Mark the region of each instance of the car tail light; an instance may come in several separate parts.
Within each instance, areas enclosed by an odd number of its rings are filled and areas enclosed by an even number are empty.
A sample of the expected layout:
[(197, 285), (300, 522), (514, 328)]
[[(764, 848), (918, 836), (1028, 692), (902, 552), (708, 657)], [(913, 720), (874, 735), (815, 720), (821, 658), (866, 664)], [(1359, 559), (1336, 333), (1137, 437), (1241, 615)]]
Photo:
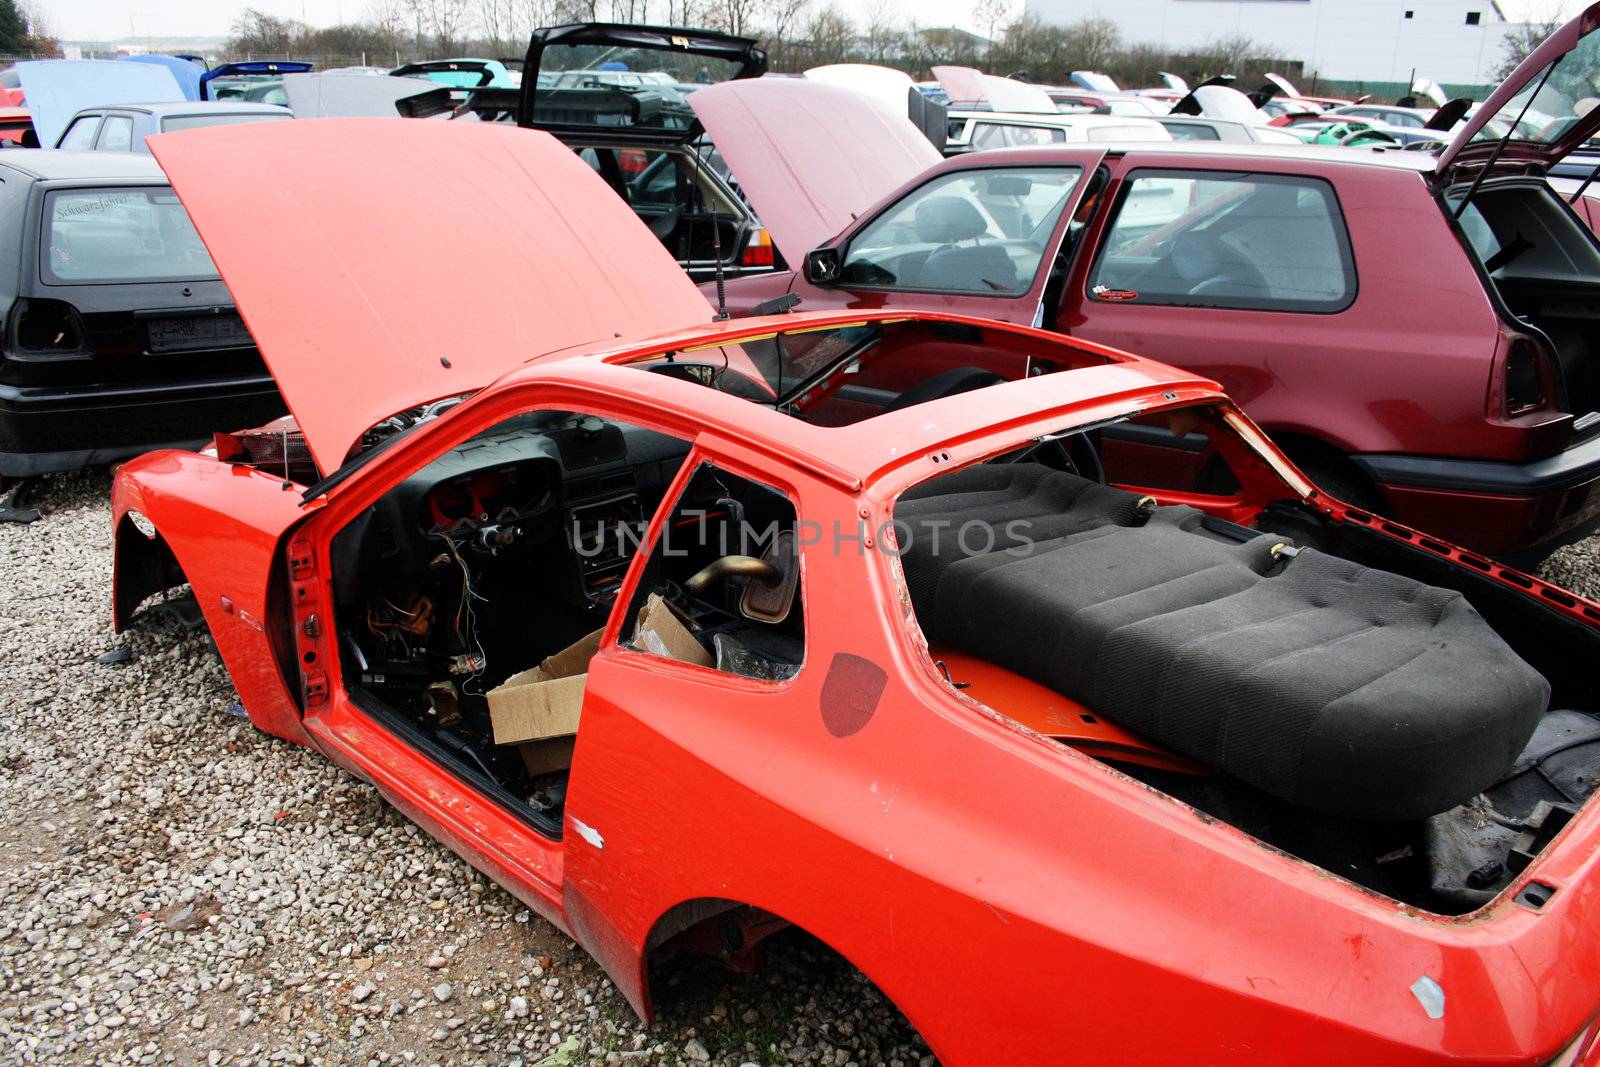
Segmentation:
[(214, 434), (213, 445), (218, 459), (224, 462), (248, 465), (288, 479), (305, 483), (315, 480), (316, 470), (303, 434), (286, 419), (268, 426), (232, 433)]
[(650, 162), (648, 154), (643, 151), (635, 149), (624, 149), (617, 153), (617, 161), (619, 169), (626, 175), (635, 176), (646, 170)]
[(6, 355), (12, 359), (32, 361), (86, 358), (94, 354), (87, 325), (78, 310), (72, 304), (52, 299), (20, 299), (14, 306), (6, 334)]
[(774, 265), (774, 249), (768, 230), (758, 228), (751, 236), (747, 242), (740, 258), (740, 266), (769, 267)]

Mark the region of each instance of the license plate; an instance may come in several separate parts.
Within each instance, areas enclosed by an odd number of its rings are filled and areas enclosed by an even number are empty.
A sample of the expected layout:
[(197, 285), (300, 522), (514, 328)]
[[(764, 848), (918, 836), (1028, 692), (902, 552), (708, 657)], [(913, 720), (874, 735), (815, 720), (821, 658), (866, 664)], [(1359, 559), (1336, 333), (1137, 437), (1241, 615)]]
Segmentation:
[(239, 316), (234, 313), (208, 316), (190, 316), (148, 320), (149, 351), (153, 353), (161, 353), (237, 347), (252, 345), (253, 341)]

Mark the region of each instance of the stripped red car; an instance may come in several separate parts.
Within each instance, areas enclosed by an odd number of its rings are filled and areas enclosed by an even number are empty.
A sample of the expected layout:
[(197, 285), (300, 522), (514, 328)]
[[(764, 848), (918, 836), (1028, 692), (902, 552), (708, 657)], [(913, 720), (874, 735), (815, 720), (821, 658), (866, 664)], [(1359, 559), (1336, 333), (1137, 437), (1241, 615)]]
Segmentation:
[[(1216, 379), (1320, 483), (1336, 493), (1484, 552), (1527, 563), (1600, 527), (1600, 361), (1591, 324), (1600, 305), (1600, 241), (1540, 179), (1558, 161), (1600, 130), (1600, 109), (1588, 110), (1600, 61), (1600, 4), (1549, 38), (1466, 122), (1443, 153), (1235, 145), (1046, 146), (980, 153), (934, 165), (906, 183), (886, 173), (875, 207), (840, 204), (833, 230), (810, 224), (840, 172), (870, 176), (893, 145), (860, 139), (831, 104), (825, 119), (798, 123), (810, 86), (794, 80), (717, 86), (690, 99), (792, 270), (730, 283), (726, 298), (735, 314), (784, 294), (802, 298), (804, 308), (931, 309), (1022, 323), (1134, 350)], [(751, 114), (767, 119), (761, 137), (743, 136)]]
[[(544, 134), (479, 124), (328, 120), (172, 133), (151, 140), (278, 379), (293, 421), (219, 437), (211, 453), (155, 452), (121, 467), (113, 486), (116, 626), (127, 627), (148, 598), (188, 582), (254, 724), (333, 759), (585, 947), (648, 1020), (650, 960), (686, 947), (754, 966), (764, 933), (796, 923), (861, 967), (949, 1064), (1088, 1062), (1591, 1063), (1600, 993), (1599, 703), (1588, 670), (1600, 648), (1600, 605), (1327, 497), (1208, 381), (1185, 371), (1030, 328), (935, 313), (809, 313), (719, 322), (658, 242), (578, 157)], [(1157, 489), (1171, 441), (1194, 435), (1223, 455), (1237, 485), (1213, 495)], [(1158, 447), (1112, 460), (1105, 431), (1131, 425)], [(479, 257), (468, 299), (456, 266), (463, 246)]]

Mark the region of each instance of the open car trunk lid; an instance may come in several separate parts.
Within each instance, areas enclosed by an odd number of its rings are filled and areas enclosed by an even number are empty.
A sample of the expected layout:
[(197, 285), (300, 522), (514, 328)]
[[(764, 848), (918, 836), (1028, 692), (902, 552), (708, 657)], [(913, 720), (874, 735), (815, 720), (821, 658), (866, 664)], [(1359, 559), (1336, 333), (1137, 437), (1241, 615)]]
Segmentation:
[(84, 109), (132, 103), (182, 102), (186, 97), (170, 71), (161, 66), (104, 60), (43, 60), (18, 62), (15, 67), (40, 145), (52, 148), (77, 112)]
[(722, 84), (694, 93), (690, 103), (788, 263), (799, 264), (809, 250), (841, 231), (856, 215), (943, 157), (901, 110), (859, 92), (807, 80), (774, 78)]
[(149, 143), (209, 250), (324, 475), (340, 467), (369, 428), (402, 410), (480, 388), (531, 357), (598, 339), (647, 333), (706, 322), (712, 313), (703, 296), (656, 239), (595, 172), (571, 150), (543, 133), (474, 123), (408, 122), (367, 118), (222, 126), (153, 136)]
[(931, 71), (946, 93), (952, 108), (988, 107), (996, 112), (1059, 114), (1059, 110), (1044, 90), (1030, 84), (983, 73), (968, 67), (941, 65), (932, 67)]
[(1543, 174), (1600, 130), (1600, 34), (1600, 4), (1593, 4), (1552, 35), (1525, 60), (1466, 122), (1439, 157), (1437, 171), (1440, 181), (1450, 186), (1468, 179), (1473, 172), (1492, 164), (1496, 170)]
[(587, 23), (535, 30), (525, 57), (518, 116), (520, 126), (543, 129), (567, 139), (603, 137), (610, 141), (681, 144), (700, 132), (687, 98), (706, 87), (726, 81), (759, 77), (766, 69), (766, 55), (752, 39), (708, 31), (608, 23)]

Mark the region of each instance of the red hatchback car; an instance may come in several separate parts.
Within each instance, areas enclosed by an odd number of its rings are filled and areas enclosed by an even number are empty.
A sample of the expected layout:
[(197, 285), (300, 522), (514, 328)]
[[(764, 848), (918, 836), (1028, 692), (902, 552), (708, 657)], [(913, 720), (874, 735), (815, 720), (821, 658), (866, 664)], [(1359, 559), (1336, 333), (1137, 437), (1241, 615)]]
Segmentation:
[[(873, 174), (882, 142), (863, 142), (831, 103), (824, 121), (797, 121), (811, 87), (799, 81), (725, 85), (694, 95), (692, 103), (794, 271), (731, 283), (728, 300), (736, 313), (790, 292), (807, 308), (931, 309), (1031, 325), (1143, 353), (1215, 379), (1317, 480), (1347, 499), (1493, 554), (1529, 560), (1600, 525), (1600, 246), (1588, 228), (1540, 179), (1552, 164), (1600, 128), (1600, 110), (1582, 107), (1600, 70), (1600, 7), (1592, 7), (1550, 39), (1500, 88), (1439, 156), (1398, 150), (1230, 146), (1045, 147), (980, 153), (936, 164), (868, 210), (852, 204), (835, 232), (816, 224), (838, 173)], [(1495, 117), (1535, 138), (1500, 142), (1485, 131)], [(1221, 476), (1207, 454), (1187, 464), (1208, 488)], [(898, 388), (902, 383), (861, 380), (857, 388)]]
[[(838, 312), (713, 321), (700, 292), (602, 179), (548, 134), (480, 124), (326, 119), (174, 133), (150, 142), (218, 264), (293, 413), (293, 422), (221, 437), (209, 453), (156, 452), (121, 467), (113, 486), (118, 627), (151, 595), (188, 583), (254, 724), (328, 755), (584, 946), (647, 1019), (651, 961), (683, 948), (754, 966), (763, 936), (791, 922), (823, 940), (872, 978), (948, 1065), (1088, 1063), (1589, 1064), (1600, 1002), (1599, 605), (1325, 496), (1210, 382), (1192, 373), (1029, 327), (928, 312)], [(1174, 442), (1197, 437), (1225, 464), (1232, 488), (1207, 494), (1160, 488)], [(483, 279), (461, 314), (449, 313), (461, 248), (474, 248)], [(1136, 443), (1113, 471), (1105, 443), (1126, 431)], [(915, 382), (895, 394), (861, 392), (859, 380)]]

